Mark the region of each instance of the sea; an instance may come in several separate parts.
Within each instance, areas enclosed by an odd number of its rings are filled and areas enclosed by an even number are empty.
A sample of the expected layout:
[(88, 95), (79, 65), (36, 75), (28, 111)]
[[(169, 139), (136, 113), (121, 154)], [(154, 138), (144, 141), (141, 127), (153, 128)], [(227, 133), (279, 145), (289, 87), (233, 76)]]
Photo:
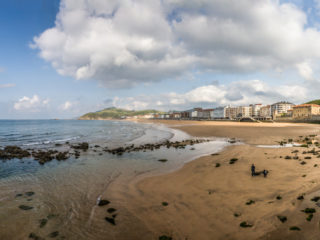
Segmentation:
[[(79, 158), (71, 157), (65, 161), (58, 161), (54, 160), (43, 165), (31, 158), (6, 160), (0, 160), (0, 239), (32, 239), (35, 235), (39, 239), (51, 238), (60, 239), (116, 239), (116, 230), (110, 226), (101, 215), (97, 204), (104, 196), (117, 196), (117, 193), (109, 192), (110, 186), (116, 184), (116, 190), (120, 194), (124, 194), (129, 183), (136, 182), (143, 178), (158, 175), (163, 175), (181, 168), (184, 164), (201, 156), (216, 153), (229, 146), (228, 139), (218, 138), (209, 138), (210, 141), (180, 149), (162, 147), (153, 151), (123, 153), (121, 156), (115, 155), (102, 151), (103, 148), (112, 148), (133, 145), (137, 146), (150, 143), (159, 143), (167, 141), (180, 141), (195, 138), (181, 131), (158, 124), (126, 121), (52, 120), (0, 120), (0, 149), (12, 145), (31, 150), (40, 150), (57, 149), (58, 145), (62, 150), (68, 144), (77, 144), (83, 142), (88, 142), (90, 146), (88, 152), (82, 152)], [(118, 202), (117, 206), (122, 209), (122, 218), (125, 214), (126, 219), (130, 219), (130, 213), (125, 211), (125, 204)], [(20, 206), (28, 206), (30, 210), (23, 210)], [(167, 162), (159, 162), (158, 159), (167, 159)]]

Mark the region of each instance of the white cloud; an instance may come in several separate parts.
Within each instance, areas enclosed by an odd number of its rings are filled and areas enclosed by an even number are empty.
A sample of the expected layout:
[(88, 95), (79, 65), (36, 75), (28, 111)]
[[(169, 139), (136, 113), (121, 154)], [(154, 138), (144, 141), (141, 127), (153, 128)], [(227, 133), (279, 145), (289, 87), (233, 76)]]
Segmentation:
[(140, 82), (151, 82), (186, 74), (194, 69), (203, 70), (212, 70), (227, 73), (233, 72), (278, 71), (282, 69), (294, 68), (310, 60), (316, 60), (320, 58), (320, 34), (316, 29), (307, 27), (307, 15), (293, 4), (272, 0), (243, 0), (230, 2), (218, 0), (166, 0), (143, 0), (139, 1), (129, 0), (110, 1), (100, 0), (62, 0), (55, 27), (48, 29), (34, 39), (32, 46), (40, 50), (40, 56), (51, 64), (60, 74), (70, 76), (79, 79), (95, 79), (100, 81), (105, 85), (115, 87), (129, 87)]
[(3, 88), (9, 88), (17, 86), (14, 84), (9, 84), (11, 83), (7, 84), (0, 84), (0, 89)]
[(60, 106), (60, 110), (61, 109), (64, 111), (68, 110), (75, 105), (75, 103), (68, 101), (65, 102), (65, 103)]
[(39, 111), (48, 105), (49, 101), (50, 100), (46, 99), (42, 100), (38, 95), (33, 95), (33, 97), (29, 97), (25, 96), (21, 98), (15, 103), (14, 104), (14, 109), (20, 111), (24, 111), (37, 112)]
[(297, 64), (297, 68), (299, 73), (304, 79), (309, 81), (314, 80), (313, 71), (313, 70), (309, 63), (307, 62), (302, 62), (304, 63)]

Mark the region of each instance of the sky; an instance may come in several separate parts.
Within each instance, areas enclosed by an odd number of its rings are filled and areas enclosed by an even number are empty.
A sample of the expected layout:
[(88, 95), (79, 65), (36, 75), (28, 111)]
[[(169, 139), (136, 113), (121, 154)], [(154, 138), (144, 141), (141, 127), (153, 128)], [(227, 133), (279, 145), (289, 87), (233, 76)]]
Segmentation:
[(230, 105), (238, 106), (258, 103), (267, 104), (285, 100), (298, 104), (320, 98), (320, 0), (172, 0), (32, 0), (28, 1), (13, 0), (0, 2), (0, 119), (31, 119), (76, 118), (85, 113), (96, 111), (109, 107), (116, 107), (135, 110), (147, 109), (170, 110), (183, 110), (195, 107), (214, 107)]

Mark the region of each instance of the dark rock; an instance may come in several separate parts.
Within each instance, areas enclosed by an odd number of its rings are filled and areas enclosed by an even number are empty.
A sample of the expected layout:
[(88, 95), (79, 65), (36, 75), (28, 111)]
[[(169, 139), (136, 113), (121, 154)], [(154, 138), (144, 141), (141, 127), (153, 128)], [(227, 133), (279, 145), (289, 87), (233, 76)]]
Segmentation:
[(246, 202), (246, 205), (250, 205), (255, 203), (255, 201), (253, 200), (248, 200), (250, 201)]
[(104, 206), (109, 204), (111, 202), (107, 200), (100, 200), (98, 204), (98, 206)]
[(239, 213), (234, 213), (234, 217), (240, 217), (242, 215)]
[(48, 235), (50, 238), (54, 238), (58, 236), (59, 236), (59, 232), (57, 231), (55, 231), (53, 232)]
[(173, 238), (165, 235), (163, 235), (159, 237), (159, 240), (173, 240)]
[(282, 198), (279, 194), (276, 198), (277, 200), (281, 200)]
[(289, 228), (289, 230), (294, 231), (300, 231), (301, 229), (300, 228), (296, 226), (293, 226)]
[(105, 220), (111, 224), (114, 225), (116, 225), (115, 220), (114, 218), (105, 217)]
[(39, 222), (39, 227), (42, 228), (47, 224), (48, 220), (46, 219), (40, 219)]
[(15, 198), (16, 197), (20, 197), (24, 195), (22, 194), (16, 194)]
[(107, 212), (111, 214), (115, 212), (117, 210), (114, 208), (109, 208), (108, 207)]
[(277, 216), (278, 219), (283, 223), (287, 221), (287, 217), (285, 216)]
[(63, 160), (67, 160), (69, 158), (68, 153), (69, 152), (60, 152), (55, 156), (56, 160), (60, 161)]
[(311, 201), (318, 202), (320, 199), (320, 197), (318, 196), (316, 196), (312, 198)]
[(29, 236), (30, 239), (39, 240), (43, 240), (45, 239), (38, 236), (34, 233), (30, 233)]
[(19, 208), (22, 210), (29, 210), (33, 209), (33, 207), (24, 205), (20, 205)]
[(31, 197), (29, 196), (33, 196), (35, 193), (31, 191), (30, 192), (26, 192), (25, 195)]
[(167, 162), (169, 160), (165, 159), (160, 159), (157, 161), (162, 162)]
[(229, 164), (233, 164), (237, 161), (239, 160), (236, 158), (232, 158), (231, 160), (230, 158)]
[(170, 204), (167, 202), (162, 202), (163, 207), (164, 206), (168, 206)]
[(221, 166), (221, 164), (220, 163), (216, 163), (215, 168), (216, 166), (216, 168)]
[(15, 158), (19, 159), (26, 158), (31, 156), (29, 152), (28, 151), (21, 148), (17, 146), (7, 146), (3, 149), (0, 149), (0, 159), (6, 160), (10, 160)]
[(313, 208), (304, 208), (306, 209), (300, 211), (304, 212), (308, 214), (310, 213), (314, 213), (317, 211)]
[(297, 197), (297, 200), (303, 200), (305, 198), (303, 197), (305, 196), (301, 195)]
[(254, 226), (252, 224), (248, 224), (248, 223), (244, 221), (240, 223), (240, 227), (244, 228), (248, 228)]
[(313, 214), (309, 214), (307, 218), (306, 219), (307, 221), (311, 221), (313, 217)]
[(82, 142), (84, 143), (80, 143), (77, 145), (72, 145), (71, 147), (74, 149), (86, 151), (89, 149), (89, 144), (86, 142)]

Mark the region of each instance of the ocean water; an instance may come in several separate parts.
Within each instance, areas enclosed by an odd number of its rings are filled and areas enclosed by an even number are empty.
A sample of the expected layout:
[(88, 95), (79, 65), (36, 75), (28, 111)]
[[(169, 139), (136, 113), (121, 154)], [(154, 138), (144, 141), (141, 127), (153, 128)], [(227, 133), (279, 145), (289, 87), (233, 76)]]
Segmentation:
[[(121, 209), (117, 217), (118, 222), (137, 222), (136, 218), (126, 211), (124, 202), (117, 202), (116, 194), (125, 194), (128, 183), (149, 176), (166, 173), (177, 169), (187, 162), (200, 156), (218, 152), (228, 145), (227, 139), (218, 139), (212, 138), (209, 142), (188, 146), (184, 149), (163, 148), (153, 151), (124, 153), (121, 157), (101, 151), (103, 147), (116, 147), (136, 144), (156, 143), (168, 140), (177, 141), (193, 138), (180, 131), (168, 128), (162, 125), (146, 124), (124, 121), (89, 121), (67, 120), (32, 120), (21, 121), (1, 120), (0, 125), (0, 147), (15, 145), (28, 149), (54, 149), (56, 143), (63, 144), (62, 149), (67, 141), (73, 144), (81, 142), (88, 142), (90, 146), (89, 150), (81, 155), (79, 159), (72, 158), (59, 162), (54, 160), (41, 166), (31, 158), (21, 160), (15, 159), (7, 161), (0, 161), (0, 239), (28, 239), (29, 234), (33, 233), (43, 238), (47, 238), (53, 232), (59, 232), (57, 239), (122, 239), (117, 235), (120, 227), (114, 228), (103, 219), (105, 214), (97, 205), (97, 201), (102, 197), (109, 196), (116, 206)], [(21, 205), (31, 206), (31, 210), (26, 211), (19, 209)], [(39, 224), (40, 219), (47, 219), (47, 224), (41, 228)], [(109, 191), (110, 185), (116, 185), (117, 193)], [(158, 162), (159, 158), (165, 158), (169, 161), (165, 163)], [(24, 194), (31, 191), (36, 193), (30, 197)], [(122, 225), (121, 232), (126, 231), (126, 227)], [(97, 144), (102, 148), (93, 148)]]

